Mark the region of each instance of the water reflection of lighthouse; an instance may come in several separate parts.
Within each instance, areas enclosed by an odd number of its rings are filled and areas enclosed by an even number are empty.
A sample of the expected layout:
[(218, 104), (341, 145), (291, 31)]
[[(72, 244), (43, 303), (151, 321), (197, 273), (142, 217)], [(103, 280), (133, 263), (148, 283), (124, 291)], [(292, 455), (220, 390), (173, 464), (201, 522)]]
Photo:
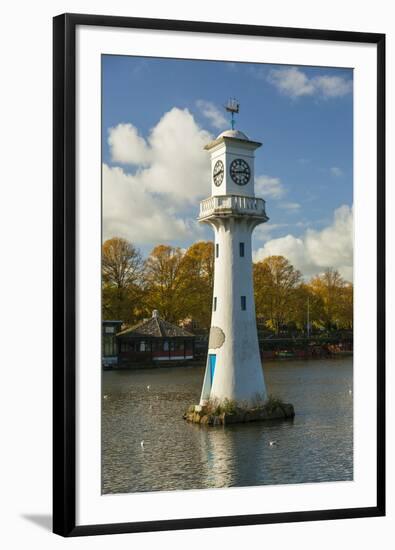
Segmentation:
[(261, 144), (248, 138), (243, 132), (233, 129), (233, 114), (238, 111), (238, 104), (234, 102), (227, 107), (232, 113), (232, 129), (222, 133), (204, 148), (210, 152), (212, 171), (212, 188), (211, 197), (201, 202), (199, 221), (213, 226), (215, 236), (215, 259), (213, 305), (207, 363), (200, 402), (204, 405), (209, 399), (234, 400), (241, 404), (251, 405), (266, 398), (266, 390), (261, 363), (257, 334), (252, 274), (252, 261), (251, 238), (253, 229), (259, 224), (267, 221), (264, 200), (254, 196), (254, 152)]
[(256, 481), (265, 470), (266, 454), (269, 450), (265, 439), (257, 428), (251, 424), (243, 426), (243, 432), (236, 426), (228, 426), (224, 429), (220, 427), (209, 430), (200, 430), (200, 444), (202, 471), (205, 486), (215, 488), (255, 485)]

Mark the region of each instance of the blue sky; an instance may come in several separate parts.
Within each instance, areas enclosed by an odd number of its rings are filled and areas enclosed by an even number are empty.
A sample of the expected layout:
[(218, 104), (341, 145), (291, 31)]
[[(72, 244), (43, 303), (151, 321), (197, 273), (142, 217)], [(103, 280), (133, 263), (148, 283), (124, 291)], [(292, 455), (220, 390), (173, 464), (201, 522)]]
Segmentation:
[[(255, 169), (257, 181), (256, 194), (266, 199), (270, 222), (257, 230), (253, 241), (256, 260), (270, 253), (286, 253), (297, 266), (309, 275), (319, 272), (331, 263), (350, 279), (352, 275), (352, 195), (353, 118), (352, 69), (327, 68), (131, 57), (127, 56), (102, 56), (102, 110), (103, 196), (104, 238), (119, 235), (134, 241), (146, 255), (159, 241), (184, 247), (201, 238), (213, 238), (210, 229), (196, 225), (199, 201), (209, 193), (209, 157), (200, 147), (230, 125), (223, 107), (229, 97), (236, 97), (240, 102), (240, 112), (235, 126), (253, 139), (264, 143), (256, 155)], [(157, 214), (157, 233), (151, 228), (147, 231), (147, 220), (150, 216), (150, 203)], [(322, 262), (317, 259), (317, 251), (328, 244), (332, 250)], [(126, 202), (135, 200), (139, 207), (128, 209)], [(339, 234), (338, 262), (335, 243)], [(347, 243), (341, 233), (350, 232)], [(119, 220), (117, 212), (117, 200), (119, 204)]]

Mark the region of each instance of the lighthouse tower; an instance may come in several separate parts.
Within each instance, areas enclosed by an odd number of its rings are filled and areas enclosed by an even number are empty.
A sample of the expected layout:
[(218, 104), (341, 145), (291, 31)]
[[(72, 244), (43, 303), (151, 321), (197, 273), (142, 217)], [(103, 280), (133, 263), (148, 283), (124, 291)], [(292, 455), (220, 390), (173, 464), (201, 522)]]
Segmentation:
[(215, 258), (212, 315), (207, 363), (201, 396), (200, 404), (205, 405), (209, 399), (221, 402), (228, 399), (245, 406), (251, 406), (267, 398), (258, 342), (253, 287), (251, 238), (254, 227), (269, 220), (265, 212), (265, 201), (254, 196), (254, 162), (255, 152), (262, 144), (249, 139), (243, 132), (233, 129), (233, 111), (232, 113), (232, 129), (222, 132), (216, 139), (205, 146), (211, 157), (211, 196), (200, 203), (199, 221), (211, 225), (215, 236)]

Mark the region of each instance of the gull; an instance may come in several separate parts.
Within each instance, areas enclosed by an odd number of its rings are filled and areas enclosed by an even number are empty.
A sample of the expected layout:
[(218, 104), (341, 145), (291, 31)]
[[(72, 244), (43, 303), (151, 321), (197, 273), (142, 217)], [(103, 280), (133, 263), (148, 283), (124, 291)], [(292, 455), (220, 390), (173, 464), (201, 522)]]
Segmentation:
[(348, 392), (350, 396), (351, 394), (352, 396), (352, 391), (350, 388)]
[(105, 398), (103, 399), (107, 399), (108, 397), (109, 396), (105, 394), (103, 397)]
[(147, 390), (150, 390), (150, 385), (147, 385), (146, 389), (147, 387)]
[(142, 440), (140, 444), (142, 449), (144, 449), (144, 440)]
[(269, 442), (269, 446), (276, 446), (278, 444), (277, 441), (274, 440)]

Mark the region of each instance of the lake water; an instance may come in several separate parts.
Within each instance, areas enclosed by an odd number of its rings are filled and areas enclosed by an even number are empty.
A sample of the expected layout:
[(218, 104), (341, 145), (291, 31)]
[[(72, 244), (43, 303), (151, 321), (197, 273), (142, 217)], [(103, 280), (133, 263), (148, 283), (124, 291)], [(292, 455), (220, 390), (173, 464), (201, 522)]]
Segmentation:
[[(352, 358), (323, 360), (266, 362), (264, 368), (268, 392), (294, 404), (296, 415), (293, 421), (260, 422), (221, 427), (209, 427), (187, 423), (181, 418), (188, 405), (198, 403), (205, 369), (194, 367), (179, 367), (145, 370), (103, 372), (102, 442), (102, 493), (109, 493), (190, 489), (349, 480), (353, 479), (353, 420), (352, 385), (353, 375)], [(276, 440), (278, 445), (270, 446), (268, 442)]]

